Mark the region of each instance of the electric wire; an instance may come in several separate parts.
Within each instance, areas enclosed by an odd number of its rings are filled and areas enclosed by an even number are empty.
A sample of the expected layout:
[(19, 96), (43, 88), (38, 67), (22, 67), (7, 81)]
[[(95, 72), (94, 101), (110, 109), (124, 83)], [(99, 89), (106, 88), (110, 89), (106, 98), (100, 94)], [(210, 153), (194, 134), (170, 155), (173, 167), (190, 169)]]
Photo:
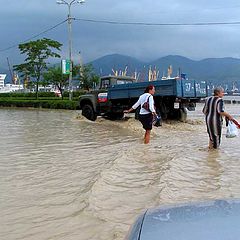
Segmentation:
[(101, 23), (107, 24), (126, 25), (134, 25), (153, 26), (199, 26), (218, 25), (239, 25), (240, 23), (240, 21), (230, 22), (209, 22), (203, 23), (205, 22), (193, 23), (156, 23), (138, 22), (125, 22), (117, 21), (99, 20), (89, 19), (77, 18), (73, 18), (74, 20), (86, 22)]
[[(120, 21), (100, 20), (91, 19), (79, 18), (71, 18), (72, 20), (86, 22), (105, 24), (122, 25), (133, 25), (138, 26), (136, 25), (143, 26), (204, 26), (223, 25), (239, 25), (240, 23), (240, 21), (226, 22), (211, 22), (187, 23), (158, 23), (138, 22), (124, 22)], [(68, 21), (68, 19), (65, 19), (65, 20), (35, 35), (21, 42), (22, 43), (29, 41), (50, 31), (51, 31), (64, 23)], [(2, 49), (0, 49), (0, 52), (6, 51), (16, 47), (20, 44), (16, 44), (9, 47)]]
[[(29, 41), (46, 33), (56, 28), (66, 22), (69, 19), (65, 19), (65, 20), (45, 30), (23, 41), (20, 43), (24, 43)], [(0, 49), (0, 52), (6, 51), (11, 49), (14, 48), (18, 47), (19, 44), (14, 44), (16, 45), (13, 45), (4, 49)]]

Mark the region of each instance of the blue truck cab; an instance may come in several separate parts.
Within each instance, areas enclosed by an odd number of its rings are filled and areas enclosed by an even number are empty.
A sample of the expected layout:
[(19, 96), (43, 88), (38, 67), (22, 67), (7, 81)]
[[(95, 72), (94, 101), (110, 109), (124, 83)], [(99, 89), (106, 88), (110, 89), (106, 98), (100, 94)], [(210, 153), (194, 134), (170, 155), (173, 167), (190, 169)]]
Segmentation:
[[(207, 96), (207, 86), (206, 81), (202, 81), (181, 79), (175, 79), (159, 80), (148, 82), (137, 82), (134, 78), (123, 76), (106, 76), (101, 78), (100, 86), (98, 90), (92, 91), (89, 93), (80, 97), (80, 109), (82, 109), (82, 114), (87, 118), (94, 121), (99, 115), (113, 119), (117, 119), (123, 117), (123, 111), (130, 108), (137, 100), (140, 95), (144, 92), (145, 88), (149, 85), (154, 85), (156, 90), (155, 92), (154, 99), (156, 109), (161, 115), (163, 119), (175, 119), (185, 121), (187, 116), (187, 109), (191, 111), (195, 110), (196, 103)], [(138, 116), (138, 108), (136, 111), (136, 119)]]

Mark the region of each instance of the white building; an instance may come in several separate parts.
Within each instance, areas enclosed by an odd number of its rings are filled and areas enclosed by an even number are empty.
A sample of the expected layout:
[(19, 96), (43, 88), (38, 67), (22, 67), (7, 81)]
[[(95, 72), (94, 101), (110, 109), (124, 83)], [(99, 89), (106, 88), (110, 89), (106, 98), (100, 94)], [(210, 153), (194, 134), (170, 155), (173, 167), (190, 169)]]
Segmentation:
[(22, 84), (17, 85), (15, 84), (7, 84), (3, 87), (5, 88), (2, 88), (0, 92), (3, 93), (14, 92), (23, 90), (24, 88)]
[(0, 74), (0, 93), (5, 93), (19, 91), (23, 90), (24, 88), (22, 84), (5, 84), (5, 81), (4, 83), (6, 76), (6, 74)]
[(4, 81), (6, 77), (6, 74), (0, 74), (0, 89), (4, 88)]

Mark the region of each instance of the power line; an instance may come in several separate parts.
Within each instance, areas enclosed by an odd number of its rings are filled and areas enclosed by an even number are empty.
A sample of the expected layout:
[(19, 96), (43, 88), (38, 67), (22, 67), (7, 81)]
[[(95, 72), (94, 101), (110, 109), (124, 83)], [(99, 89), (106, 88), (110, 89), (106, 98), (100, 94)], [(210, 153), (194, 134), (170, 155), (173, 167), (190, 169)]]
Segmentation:
[(73, 18), (74, 20), (86, 22), (101, 23), (107, 24), (124, 25), (133, 25), (152, 26), (200, 26), (219, 25), (239, 25), (240, 23), (240, 21), (230, 22), (209, 22), (203, 23), (205, 22), (195, 23), (156, 23), (138, 22), (125, 22), (117, 21), (99, 20), (89, 19), (77, 18)]
[[(65, 20), (59, 23), (54, 26), (47, 29), (35, 35), (34, 35), (31, 37), (21, 42), (22, 43), (29, 41), (35, 38), (40, 36), (41, 35), (42, 35), (56, 28), (66, 22), (68, 19)], [(16, 45), (13, 45), (7, 48), (3, 49), (0, 50), (0, 52), (6, 51), (11, 49), (14, 48), (18, 47), (19, 44), (14, 44)]]
[[(100, 23), (105, 24), (124, 25), (129, 25), (152, 26), (202, 26), (221, 25), (239, 25), (240, 23), (240, 21), (230, 22), (210, 22), (202, 23), (204, 22), (196, 23), (158, 23), (138, 22), (124, 22), (118, 21), (98, 20), (90, 19), (76, 18), (72, 18), (72, 20), (80, 21), (85, 22)], [(66, 22), (68, 19), (65, 20), (59, 23), (54, 26), (47, 29), (21, 42), (23, 43), (29, 41), (54, 29)], [(15, 44), (15, 45), (0, 50), (0, 52), (6, 51), (13, 48), (18, 47), (19, 44)]]

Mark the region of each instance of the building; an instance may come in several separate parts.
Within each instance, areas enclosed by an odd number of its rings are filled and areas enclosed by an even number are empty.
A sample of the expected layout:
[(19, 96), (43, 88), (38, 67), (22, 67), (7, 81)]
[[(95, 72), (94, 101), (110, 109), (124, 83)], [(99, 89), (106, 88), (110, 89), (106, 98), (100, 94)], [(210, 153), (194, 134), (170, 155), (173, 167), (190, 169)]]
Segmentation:
[(0, 89), (4, 88), (4, 83), (6, 76), (6, 74), (0, 74)]
[(0, 74), (0, 93), (4, 93), (15, 92), (22, 91), (24, 89), (22, 84), (5, 84), (5, 82), (6, 74)]

